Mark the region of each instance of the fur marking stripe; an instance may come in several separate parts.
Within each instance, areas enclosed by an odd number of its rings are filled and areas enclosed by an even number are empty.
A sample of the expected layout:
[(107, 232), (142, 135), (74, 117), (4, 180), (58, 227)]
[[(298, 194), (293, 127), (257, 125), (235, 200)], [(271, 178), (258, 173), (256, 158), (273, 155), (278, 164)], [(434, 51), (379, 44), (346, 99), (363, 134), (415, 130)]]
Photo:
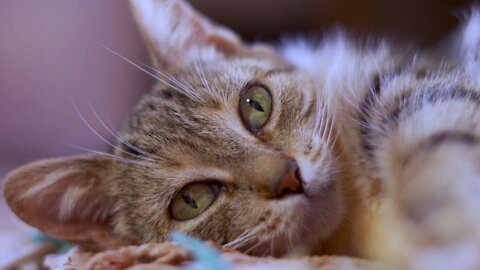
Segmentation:
[(418, 152), (436, 148), (443, 144), (448, 143), (457, 143), (467, 145), (475, 145), (480, 143), (480, 138), (472, 134), (467, 132), (457, 131), (442, 131), (444, 132), (435, 133), (430, 136), (421, 143), (420, 143), (418, 147), (415, 147), (413, 151), (408, 154), (403, 162), (404, 166), (410, 161), (414, 154)]
[(369, 137), (370, 130), (367, 128), (370, 120), (371, 114), (372, 109), (376, 100), (380, 94), (381, 90), (380, 85), (381, 84), (380, 79), (380, 75), (377, 75), (374, 79), (373, 87), (370, 92), (369, 90), (364, 100), (360, 105), (360, 110), (361, 112), (359, 118), (359, 128), (360, 136), (362, 139), (362, 146), (366, 151), (369, 156), (371, 151), (374, 147), (370, 144), (370, 140), (366, 139)]
[(426, 105), (449, 100), (465, 100), (470, 101), (480, 106), (480, 95), (477, 91), (460, 88), (452, 90), (442, 89), (440, 90), (435, 88), (433, 89), (427, 89), (423, 91), (416, 89), (406, 92), (401, 95), (394, 100), (394, 106), (386, 116), (381, 119), (381, 134), (373, 129), (370, 124), (371, 119), (372, 119), (370, 115), (375, 111), (374, 106), (379, 104), (373, 102), (376, 97), (373, 93), (369, 92), (364, 103), (361, 106), (361, 113), (359, 121), (359, 130), (362, 142), (362, 146), (368, 156), (371, 158), (376, 147), (373, 141), (375, 135), (381, 135), (386, 133), (386, 131), (391, 130), (394, 126), (398, 124), (400, 117), (405, 118), (409, 117), (421, 109)]

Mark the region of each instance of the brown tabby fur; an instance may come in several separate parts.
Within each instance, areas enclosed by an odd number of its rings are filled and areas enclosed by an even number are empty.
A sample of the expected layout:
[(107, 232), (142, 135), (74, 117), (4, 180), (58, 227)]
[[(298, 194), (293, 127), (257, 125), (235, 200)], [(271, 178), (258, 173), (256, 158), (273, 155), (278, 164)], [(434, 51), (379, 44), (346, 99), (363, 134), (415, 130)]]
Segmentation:
[[(253, 255), (326, 254), (379, 257), (407, 268), (415, 269), (433, 265), (431, 259), (419, 259), (415, 256), (426, 250), (452, 256), (451, 265), (457, 265), (456, 253), (446, 247), (471, 243), (467, 250), (479, 250), (480, 229), (476, 225), (480, 218), (478, 189), (480, 176), (480, 98), (478, 70), (478, 44), (471, 46), (464, 40), (457, 54), (412, 53), (384, 42), (366, 47), (356, 45), (341, 35), (316, 46), (295, 42), (282, 47), (282, 55), (263, 45), (245, 45), (230, 31), (214, 24), (195, 12), (185, 2), (174, 0), (131, 0), (133, 10), (150, 51), (155, 69), (144, 69), (160, 81), (144, 96), (120, 131), (113, 156), (99, 154), (42, 161), (19, 168), (7, 177), (4, 192), (10, 207), (20, 218), (48, 234), (98, 249), (123, 245), (166, 241), (169, 232), (178, 231), (233, 247)], [(211, 179), (219, 180), (228, 187), (207, 210), (196, 218), (185, 221), (175, 220), (168, 211), (171, 199), (187, 184)], [(273, 100), (272, 113), (266, 126), (256, 135), (242, 125), (238, 107), (241, 92), (250, 84), (262, 84), (270, 90)], [(298, 161), (306, 194), (278, 199), (272, 198), (268, 188), (284, 171), (291, 158)], [(471, 23), (476, 25), (480, 20), (473, 10)], [(462, 261), (474, 264), (479, 260)]]

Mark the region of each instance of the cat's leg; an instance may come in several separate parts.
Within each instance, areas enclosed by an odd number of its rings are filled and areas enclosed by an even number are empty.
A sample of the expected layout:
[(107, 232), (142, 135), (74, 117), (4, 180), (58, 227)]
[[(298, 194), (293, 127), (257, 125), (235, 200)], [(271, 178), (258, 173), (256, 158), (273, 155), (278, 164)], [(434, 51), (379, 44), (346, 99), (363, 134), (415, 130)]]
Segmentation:
[(439, 269), (433, 266), (449, 265), (454, 269), (473, 269), (466, 266), (474, 265), (479, 268), (480, 250), (480, 150), (478, 137), (462, 132), (446, 131), (443, 133), (433, 134), (428, 140), (418, 145), (416, 149), (410, 154), (403, 156), (393, 164), (386, 164), (386, 173), (390, 174), (389, 182), (390, 218), (397, 223), (388, 225), (391, 242), (401, 240), (401, 244), (397, 248), (416, 269)]
[[(384, 184), (384, 195), (383, 216), (375, 228), (381, 240), (372, 244), (377, 255), (385, 255), (405, 269), (480, 269), (480, 90), (453, 83), (457, 77), (444, 77), (449, 82), (437, 85), (434, 81), (417, 82), (417, 87), (410, 90), (398, 90), (399, 94), (390, 98), (386, 95), (383, 106), (376, 110), (385, 112), (371, 116), (369, 122), (376, 128), (368, 130), (364, 135), (366, 158)], [(399, 86), (392, 82), (391, 90)]]

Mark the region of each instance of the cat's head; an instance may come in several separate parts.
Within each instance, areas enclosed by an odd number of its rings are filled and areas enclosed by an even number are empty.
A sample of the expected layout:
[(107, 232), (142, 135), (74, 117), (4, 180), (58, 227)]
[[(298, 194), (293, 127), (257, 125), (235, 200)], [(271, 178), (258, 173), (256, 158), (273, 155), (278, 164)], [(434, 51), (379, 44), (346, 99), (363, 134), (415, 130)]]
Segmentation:
[(165, 241), (170, 231), (179, 231), (204, 239), (212, 240), (257, 255), (281, 255), (299, 245), (311, 248), (339, 225), (343, 211), (342, 187), (337, 177), (338, 148), (334, 142), (335, 130), (319, 91), (307, 75), (296, 69), (268, 47), (246, 45), (233, 33), (207, 20), (181, 1), (169, 0), (132, 0), (131, 5), (150, 52), (154, 68), (144, 68), (159, 80), (151, 91), (143, 97), (119, 134), (113, 155), (88, 155), (41, 161), (19, 168), (9, 175), (4, 187), (5, 198), (12, 209), (22, 220), (53, 236), (96, 248), (114, 247), (120, 245)]

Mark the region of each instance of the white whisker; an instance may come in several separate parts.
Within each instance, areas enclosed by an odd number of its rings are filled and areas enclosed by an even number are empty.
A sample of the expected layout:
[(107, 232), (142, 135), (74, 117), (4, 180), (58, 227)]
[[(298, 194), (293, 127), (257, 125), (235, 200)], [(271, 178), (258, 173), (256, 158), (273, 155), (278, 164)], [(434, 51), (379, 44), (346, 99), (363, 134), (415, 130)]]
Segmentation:
[(199, 102), (203, 101), (202, 98), (194, 88), (189, 83), (188, 86), (187, 86), (183, 84), (171, 75), (167, 74), (147, 65), (142, 65), (149, 69), (164, 77), (171, 82), (180, 88), (181, 89), (175, 88), (175, 89), (180, 92)]
[(183, 93), (184, 92), (180, 89), (179, 89), (167, 81), (157, 76), (151, 72), (142, 67), (138, 64), (127, 58), (118, 53), (102, 44), (102, 47), (123, 60), (132, 65), (138, 69), (142, 71), (153, 78), (174, 89), (178, 91)]
[(73, 100), (72, 99), (72, 104), (77, 114), (85, 125), (100, 139), (107, 144), (115, 149), (116, 149), (121, 152), (134, 157), (143, 159), (149, 161), (155, 162), (155, 160), (149, 158), (136, 155), (132, 153), (126, 151), (115, 145), (106, 139), (95, 130), (88, 122), (78, 108)]
[(122, 157), (107, 153), (100, 151), (87, 148), (83, 147), (73, 144), (69, 143), (69, 145), (77, 149), (90, 153), (102, 155), (106, 157), (110, 158), (124, 162), (128, 163), (133, 164), (144, 166), (148, 166), (150, 165), (146, 163), (141, 161), (136, 160), (132, 160), (127, 158)]
[(262, 239), (258, 239), (258, 242), (254, 245), (245, 251), (244, 252), (245, 254), (249, 254), (249, 252), (254, 250), (262, 244), (264, 243), (264, 240)]
[(256, 232), (255, 228), (252, 229), (248, 230), (247, 230), (237, 237), (237, 238), (230, 242), (224, 245), (225, 247), (236, 248), (237, 248), (241, 247), (250, 241)]
[(155, 155), (145, 151), (123, 140), (119, 135), (106, 125), (99, 115), (96, 111), (92, 103), (90, 101), (89, 104), (92, 111), (99, 122), (112, 136), (121, 143), (134, 150), (140, 153), (153, 159), (160, 159), (159, 157)]
[(216, 98), (215, 93), (208, 83), (207, 79), (206, 79), (204, 71), (202, 66), (200, 62), (195, 62), (195, 67), (198, 75), (202, 84), (212, 98)]

